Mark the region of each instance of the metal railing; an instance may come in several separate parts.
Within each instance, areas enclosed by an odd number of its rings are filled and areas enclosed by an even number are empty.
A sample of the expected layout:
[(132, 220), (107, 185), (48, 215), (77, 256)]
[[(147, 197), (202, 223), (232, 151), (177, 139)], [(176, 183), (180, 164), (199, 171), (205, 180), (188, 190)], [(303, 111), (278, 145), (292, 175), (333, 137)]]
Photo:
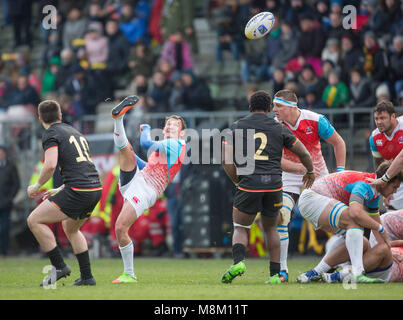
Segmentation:
[[(10, 152), (9, 158), (16, 163), (19, 170), (22, 191), (25, 191), (36, 164), (43, 155), (41, 140), (42, 127), (36, 118), (18, 119), (0, 119), (0, 143), (9, 148)], [(323, 109), (314, 111), (326, 116), (345, 140), (347, 149), (347, 168), (355, 170), (366, 170), (373, 167), (368, 145), (368, 137), (364, 134), (365, 130), (368, 134), (374, 129), (373, 109), (363, 108), (356, 108), (352, 109)], [(221, 130), (228, 127), (236, 120), (248, 114), (248, 111), (218, 111), (214, 112), (186, 111), (177, 113), (186, 119), (187, 127), (198, 129), (204, 128), (208, 129), (217, 128)], [(77, 129), (89, 135), (102, 131), (112, 133), (113, 127), (113, 122), (109, 114), (85, 115), (74, 123)], [(153, 127), (162, 128), (167, 113), (145, 113), (143, 114), (128, 114), (126, 119), (130, 125), (126, 126), (128, 138), (135, 138), (139, 136), (138, 124), (143, 123), (148, 123)], [(322, 151), (331, 171), (335, 169), (334, 157), (332, 148), (324, 142)], [(18, 201), (18, 208), (28, 215), (31, 203), (25, 194), (25, 201)], [(91, 133), (87, 132), (88, 128), (96, 128), (95, 132)], [(106, 127), (97, 127), (97, 123), (107, 124)], [(397, 107), (396, 112), (403, 112), (403, 107)], [(23, 200), (23, 192), (19, 192)]]

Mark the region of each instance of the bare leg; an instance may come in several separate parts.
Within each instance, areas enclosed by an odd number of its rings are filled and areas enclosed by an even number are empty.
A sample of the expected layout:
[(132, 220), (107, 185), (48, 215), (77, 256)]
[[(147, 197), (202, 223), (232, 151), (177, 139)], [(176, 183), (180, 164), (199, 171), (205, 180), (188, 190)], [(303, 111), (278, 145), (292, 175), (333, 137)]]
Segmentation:
[(131, 240), (128, 234), (129, 229), (137, 219), (137, 215), (132, 205), (126, 200), (118, 217), (116, 222), (115, 229), (116, 234), (119, 245), (121, 247), (127, 246), (131, 241)]
[(119, 160), (120, 170), (127, 172), (131, 172), (132, 171), (136, 168), (137, 164), (136, 156), (131, 144), (129, 142), (123, 149), (119, 150)]
[(264, 229), (267, 241), (267, 245), (270, 258), (270, 261), (273, 262), (279, 263), (280, 261), (280, 237), (278, 232), (277, 231), (277, 217), (275, 218), (270, 218), (263, 216), (262, 215), (262, 219), (263, 229)]
[(54, 234), (47, 225), (50, 224), (59, 222), (68, 219), (68, 216), (63, 213), (56, 205), (52, 204), (49, 200), (45, 200), (31, 213), (27, 219), (27, 223), (30, 229), (34, 235), (40, 245), (45, 252), (48, 252), (52, 250), (57, 246)]
[(74, 254), (79, 254), (88, 250), (88, 247), (87, 242), (84, 236), (79, 229), (80, 229), (87, 219), (78, 220), (68, 219), (62, 222), (63, 229), (66, 235), (72, 246)]

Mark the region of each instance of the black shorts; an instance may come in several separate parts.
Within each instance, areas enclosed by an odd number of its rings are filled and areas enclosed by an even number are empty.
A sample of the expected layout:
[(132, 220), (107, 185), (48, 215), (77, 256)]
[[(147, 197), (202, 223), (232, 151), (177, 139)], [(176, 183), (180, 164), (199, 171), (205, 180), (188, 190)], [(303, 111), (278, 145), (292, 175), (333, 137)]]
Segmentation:
[(263, 216), (271, 218), (273, 217), (277, 217), (282, 206), (282, 190), (266, 192), (255, 192), (245, 191), (238, 188), (236, 191), (234, 199), (234, 207), (240, 211), (247, 214), (256, 214), (260, 211)]
[(66, 186), (65, 188), (56, 194), (48, 198), (49, 201), (57, 205), (63, 213), (67, 215), (70, 218), (75, 220), (80, 219), (84, 219), (90, 217), (92, 212), (99, 201), (102, 193), (102, 189), (98, 190), (90, 191), (79, 191), (73, 190), (69, 187)]

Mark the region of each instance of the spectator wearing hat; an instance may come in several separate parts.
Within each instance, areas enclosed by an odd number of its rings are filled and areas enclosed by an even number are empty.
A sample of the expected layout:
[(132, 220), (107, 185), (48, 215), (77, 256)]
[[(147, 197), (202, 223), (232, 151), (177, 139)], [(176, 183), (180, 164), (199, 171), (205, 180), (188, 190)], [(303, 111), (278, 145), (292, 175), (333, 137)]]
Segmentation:
[(388, 87), (385, 83), (381, 83), (376, 89), (376, 95), (377, 103), (384, 101), (390, 101), (391, 95)]
[(389, 58), (389, 62), (390, 61), (388, 74), (389, 76), (389, 80), (393, 88), (396, 98), (403, 90), (403, 35), (398, 35), (393, 38), (393, 48)]
[(367, 31), (364, 35), (364, 45), (362, 51), (362, 55), (359, 60), (364, 71), (367, 77), (371, 79), (375, 83), (380, 83), (387, 80), (387, 57), (384, 51), (380, 47), (377, 41), (375, 33), (372, 31)]
[(55, 83), (59, 69), (61, 64), (61, 60), (59, 56), (56, 56), (51, 59), (49, 63), (49, 67), (45, 69), (44, 75), (42, 81), (42, 87), (41, 96), (44, 97), (47, 93), (54, 92), (55, 90)]
[(330, 38), (326, 41), (326, 45), (322, 52), (321, 56), (322, 60), (329, 60), (333, 62), (334, 64), (338, 66), (341, 58), (341, 54), (340, 41), (336, 38)]
[(13, 205), (13, 200), (18, 192), (20, 185), (20, 181), (17, 169), (15, 165), (11, 162), (9, 160), (7, 156), (7, 150), (4, 146), (0, 146), (0, 256), (6, 256), (8, 253), (9, 242), (10, 224), (10, 216), (12, 211)]
[(108, 38), (104, 35), (103, 30), (103, 25), (99, 22), (91, 22), (88, 26), (86, 34), (84, 37), (85, 43), (85, 52), (89, 63), (92, 68), (101, 69), (105, 69), (109, 51), (109, 47)]
[(340, 13), (342, 12), (343, 5), (343, 1), (341, 0), (331, 0), (330, 3), (330, 10), (331, 12)]

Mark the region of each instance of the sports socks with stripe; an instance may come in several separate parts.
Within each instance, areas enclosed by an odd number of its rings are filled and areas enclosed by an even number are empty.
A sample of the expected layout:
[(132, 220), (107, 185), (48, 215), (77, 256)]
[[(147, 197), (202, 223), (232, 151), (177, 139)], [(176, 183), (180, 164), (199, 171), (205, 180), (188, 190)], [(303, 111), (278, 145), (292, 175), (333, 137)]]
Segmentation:
[(127, 145), (128, 141), (125, 131), (123, 119), (123, 116), (119, 117), (114, 119), (114, 141), (115, 145), (118, 149), (122, 149)]
[(359, 228), (349, 228), (346, 233), (346, 238), (345, 240), (347, 249), (349, 254), (352, 267), (352, 272), (355, 277), (360, 275), (364, 271), (363, 262), (363, 230)]

